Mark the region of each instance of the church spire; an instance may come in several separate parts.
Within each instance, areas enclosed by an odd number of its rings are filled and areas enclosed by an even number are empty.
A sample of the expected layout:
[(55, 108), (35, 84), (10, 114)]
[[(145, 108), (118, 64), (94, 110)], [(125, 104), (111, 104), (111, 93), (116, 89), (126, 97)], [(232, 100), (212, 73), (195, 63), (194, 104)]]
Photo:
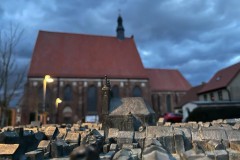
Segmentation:
[(117, 38), (120, 40), (124, 40), (125, 36), (124, 35), (124, 28), (122, 24), (122, 20), (123, 21), (121, 16), (120, 14), (117, 21), (118, 23), (118, 25), (116, 30), (117, 34)]

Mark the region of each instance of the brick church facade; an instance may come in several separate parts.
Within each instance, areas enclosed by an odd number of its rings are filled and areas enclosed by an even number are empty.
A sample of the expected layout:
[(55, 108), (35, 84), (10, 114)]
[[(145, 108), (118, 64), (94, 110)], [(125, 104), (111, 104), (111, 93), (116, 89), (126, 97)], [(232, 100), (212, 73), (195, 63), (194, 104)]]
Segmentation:
[[(97, 120), (101, 117), (101, 91), (104, 81), (104, 75), (108, 76), (111, 82), (112, 97), (143, 97), (146, 102), (152, 104), (152, 92), (156, 87), (155, 83), (151, 86), (153, 79), (158, 83), (159, 76), (150, 76), (149, 71), (144, 68), (135, 44), (133, 36), (129, 38), (124, 36), (124, 30), (121, 16), (118, 17), (117, 36), (115, 37), (107, 36), (89, 35), (70, 33), (64, 33), (40, 31), (34, 49), (25, 89), (24, 96), (21, 107), (22, 116), (21, 120), (24, 125), (36, 119), (36, 113), (39, 113), (40, 117), (44, 109), (48, 114), (48, 123), (71, 123), (80, 120), (94, 119)], [(54, 78), (54, 83), (47, 83), (45, 103), (45, 107), (43, 110), (43, 79), (45, 75), (50, 75)], [(181, 92), (185, 93), (191, 86), (184, 77), (182, 77), (174, 80), (178, 83), (181, 83)], [(62, 102), (56, 107), (55, 102), (57, 98), (61, 98)], [(160, 110), (156, 113), (162, 114), (164, 110)], [(172, 94), (173, 89), (169, 91), (168, 94)], [(175, 109), (173, 104), (171, 110)], [(160, 80), (165, 78), (160, 76)], [(156, 91), (161, 92), (159, 88)], [(166, 106), (160, 106), (164, 108)]]

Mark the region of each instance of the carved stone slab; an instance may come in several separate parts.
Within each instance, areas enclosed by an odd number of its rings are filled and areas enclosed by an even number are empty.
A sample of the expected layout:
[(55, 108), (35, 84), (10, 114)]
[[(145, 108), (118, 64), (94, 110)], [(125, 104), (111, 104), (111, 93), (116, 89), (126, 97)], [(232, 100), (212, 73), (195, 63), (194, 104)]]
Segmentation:
[(65, 141), (69, 143), (75, 143), (79, 144), (80, 140), (80, 134), (75, 132), (68, 132), (66, 138), (65, 136)]
[(11, 155), (15, 153), (19, 146), (19, 144), (0, 144), (0, 155)]

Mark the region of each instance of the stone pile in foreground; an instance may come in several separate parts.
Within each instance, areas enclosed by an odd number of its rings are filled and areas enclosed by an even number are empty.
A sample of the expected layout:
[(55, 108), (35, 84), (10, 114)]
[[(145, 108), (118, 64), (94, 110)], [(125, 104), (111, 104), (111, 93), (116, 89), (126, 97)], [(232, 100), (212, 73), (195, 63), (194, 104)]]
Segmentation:
[(102, 128), (101, 124), (88, 123), (68, 125), (49, 125), (37, 126), (31, 125), (19, 127), (6, 127), (1, 129), (0, 138), (0, 159), (6, 158), (15, 159), (43, 159), (67, 157), (71, 159), (76, 159), (80, 157), (88, 159), (117, 160), (117, 159), (150, 160), (158, 159), (165, 160), (236, 160), (240, 159), (240, 119), (229, 119), (225, 120), (217, 120), (210, 122), (194, 122), (170, 124), (159, 120), (157, 126), (149, 126), (141, 127), (140, 131), (120, 131), (116, 128), (110, 128), (104, 132)]

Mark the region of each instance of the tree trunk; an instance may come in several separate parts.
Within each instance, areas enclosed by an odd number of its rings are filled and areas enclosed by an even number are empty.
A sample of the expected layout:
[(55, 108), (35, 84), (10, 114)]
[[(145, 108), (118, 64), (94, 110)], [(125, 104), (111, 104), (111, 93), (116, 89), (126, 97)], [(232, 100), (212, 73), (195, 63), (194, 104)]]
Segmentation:
[(3, 108), (1, 110), (1, 125), (0, 123), (1, 127), (7, 126), (6, 125), (6, 110), (7, 109)]

